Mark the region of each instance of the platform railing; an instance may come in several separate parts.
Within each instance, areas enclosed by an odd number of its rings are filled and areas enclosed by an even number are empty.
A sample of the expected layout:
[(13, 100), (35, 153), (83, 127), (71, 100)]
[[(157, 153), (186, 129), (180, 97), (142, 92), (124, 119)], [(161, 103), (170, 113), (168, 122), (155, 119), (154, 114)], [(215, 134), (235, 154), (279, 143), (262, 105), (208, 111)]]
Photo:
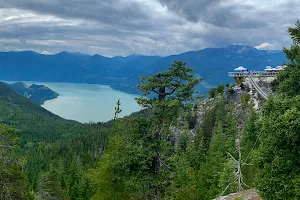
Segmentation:
[(246, 71), (244, 72), (229, 72), (228, 75), (230, 77), (247, 77), (251, 74), (254, 77), (273, 77), (277, 75), (280, 71), (276, 72), (278, 71), (273, 72), (275, 71), (270, 72), (262, 71), (251, 71), (251, 72)]
[(267, 95), (258, 85), (253, 79), (252, 73), (249, 73), (249, 78), (251, 82), (251, 83), (254, 87), (256, 90), (262, 97), (263, 98), (266, 100), (267, 100)]

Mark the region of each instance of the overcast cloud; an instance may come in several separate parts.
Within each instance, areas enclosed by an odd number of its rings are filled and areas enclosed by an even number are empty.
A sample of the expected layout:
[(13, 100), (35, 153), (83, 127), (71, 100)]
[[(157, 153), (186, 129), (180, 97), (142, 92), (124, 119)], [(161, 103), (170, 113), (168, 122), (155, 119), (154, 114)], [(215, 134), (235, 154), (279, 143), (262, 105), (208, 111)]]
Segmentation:
[(101, 54), (106, 56), (127, 55), (135, 53), (149, 55), (167, 55), (180, 53), (185, 51), (202, 49), (208, 47), (222, 47), (234, 44), (249, 44), (261, 49), (279, 49), (290, 44), (290, 40), (286, 30), (288, 26), (293, 26), (299, 17), (300, 9), (300, 0), (294, 0), (0, 0), (0, 51), (33, 50), (42, 53), (56, 53), (62, 51), (80, 52), (88, 54)]

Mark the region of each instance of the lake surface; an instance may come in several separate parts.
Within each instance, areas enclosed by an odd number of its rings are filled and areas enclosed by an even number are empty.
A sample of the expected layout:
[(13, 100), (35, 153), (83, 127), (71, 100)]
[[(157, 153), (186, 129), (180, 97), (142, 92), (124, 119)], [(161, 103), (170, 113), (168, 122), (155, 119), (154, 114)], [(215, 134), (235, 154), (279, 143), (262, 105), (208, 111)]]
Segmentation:
[(113, 119), (114, 115), (114, 109), (116, 105), (117, 100), (120, 99), (122, 112), (119, 116), (122, 117), (128, 115), (132, 113), (140, 110), (140, 108), (137, 104), (134, 98), (139, 96), (134, 95), (111, 89), (109, 86), (94, 84), (61, 83), (51, 82), (35, 82), (21, 81), (27, 84), (31, 84), (34, 83), (40, 85), (44, 85), (48, 87), (55, 92), (59, 93), (59, 97), (55, 99), (46, 101), (42, 107), (66, 119), (70, 119), (75, 120), (81, 122), (105, 122)]

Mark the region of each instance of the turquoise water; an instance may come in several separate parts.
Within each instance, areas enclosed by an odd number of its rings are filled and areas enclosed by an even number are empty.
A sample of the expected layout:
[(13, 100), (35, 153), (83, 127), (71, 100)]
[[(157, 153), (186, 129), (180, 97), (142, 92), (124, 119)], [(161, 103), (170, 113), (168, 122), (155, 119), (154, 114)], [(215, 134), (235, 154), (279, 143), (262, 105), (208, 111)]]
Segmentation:
[(114, 115), (114, 108), (118, 99), (120, 99), (122, 112), (121, 111), (120, 117), (128, 115), (141, 109), (137, 104), (134, 98), (138, 96), (111, 89), (109, 86), (93, 84), (62, 83), (52, 82), (33, 82), (23, 81), (24, 83), (29, 84), (36, 83), (34, 84), (44, 85), (56, 92), (60, 95), (58, 98), (51, 100), (46, 101), (42, 107), (66, 119), (70, 119), (75, 120), (81, 122), (104, 122), (113, 119)]

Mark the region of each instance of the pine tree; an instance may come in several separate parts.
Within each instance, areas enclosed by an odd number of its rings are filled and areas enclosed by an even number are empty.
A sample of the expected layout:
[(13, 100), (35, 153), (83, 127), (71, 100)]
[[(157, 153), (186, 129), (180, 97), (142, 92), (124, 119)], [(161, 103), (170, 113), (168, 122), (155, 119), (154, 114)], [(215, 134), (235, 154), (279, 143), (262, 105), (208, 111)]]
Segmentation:
[(118, 122), (114, 124), (113, 131), (109, 138), (109, 143), (108, 150), (99, 163), (97, 168), (89, 171), (88, 176), (97, 189), (96, 193), (92, 199), (160, 199), (168, 196), (170, 192), (169, 188), (171, 183), (171, 179), (175, 169), (170, 161), (172, 155), (176, 152), (169, 139), (170, 130), (169, 126), (178, 116), (179, 112), (189, 107), (188, 103), (194, 100), (194, 87), (200, 80), (193, 77), (191, 69), (187, 68), (183, 62), (174, 62), (168, 71), (162, 72), (150, 77), (143, 77), (142, 84), (139, 88), (146, 94), (136, 101), (145, 108), (149, 109), (155, 114), (145, 117), (141, 116), (118, 120)]
[[(149, 77), (142, 77), (142, 85), (139, 86), (139, 89), (144, 93), (144, 97), (137, 98), (137, 102), (142, 106), (146, 108), (151, 108), (152, 110), (160, 120), (172, 120), (176, 119), (181, 108), (185, 107), (185, 103), (194, 99), (195, 92), (194, 89), (195, 85), (199, 83), (201, 80), (194, 77), (194, 75), (190, 73), (194, 70), (186, 67), (186, 63), (179, 61), (180, 62), (175, 61), (172, 65), (167, 71), (161, 72)], [(149, 99), (147, 96), (154, 97)], [(158, 95), (156, 97), (152, 95)]]
[(300, 170), (300, 162), (299, 158), (300, 146), (300, 85), (300, 24), (298, 20), (295, 28), (289, 28), (289, 32), (293, 41), (293, 43), (290, 49), (284, 49), (285, 52), (289, 60), (288, 67), (282, 72), (278, 76), (277, 80), (279, 84), (279, 94), (273, 97), (269, 98), (264, 107), (262, 119), (262, 128), (260, 140), (260, 145), (256, 154), (257, 171), (257, 187), (265, 199), (300, 199), (300, 178), (299, 174)]
[(116, 108), (115, 106), (114, 120), (117, 120), (118, 118), (118, 116), (122, 111), (121, 107), (120, 109), (121, 104), (120, 99), (118, 99), (117, 104)]
[(0, 199), (7, 200), (24, 200), (33, 199), (27, 188), (23, 172), (21, 170), (23, 167), (21, 158), (17, 156), (16, 151), (19, 145), (19, 141), (14, 136), (14, 130), (0, 125)]
[(60, 177), (61, 179), (61, 174), (59, 174), (59, 171), (52, 166), (51, 166), (49, 171), (45, 173), (42, 174), (40, 180), (38, 188), (38, 193), (36, 197), (37, 199), (44, 200), (50, 200), (54, 199), (61, 200), (65, 199), (65, 196), (60, 184), (61, 182)]
[(279, 84), (278, 88), (280, 92), (284, 94), (292, 97), (298, 95), (300, 95), (300, 82), (299, 84), (300, 76), (300, 23), (298, 20), (295, 27), (291, 27), (287, 30), (290, 34), (293, 43), (289, 49), (284, 47), (284, 51), (289, 61), (288, 65), (287, 63), (287, 68), (278, 75), (277, 80), (276, 80)]

